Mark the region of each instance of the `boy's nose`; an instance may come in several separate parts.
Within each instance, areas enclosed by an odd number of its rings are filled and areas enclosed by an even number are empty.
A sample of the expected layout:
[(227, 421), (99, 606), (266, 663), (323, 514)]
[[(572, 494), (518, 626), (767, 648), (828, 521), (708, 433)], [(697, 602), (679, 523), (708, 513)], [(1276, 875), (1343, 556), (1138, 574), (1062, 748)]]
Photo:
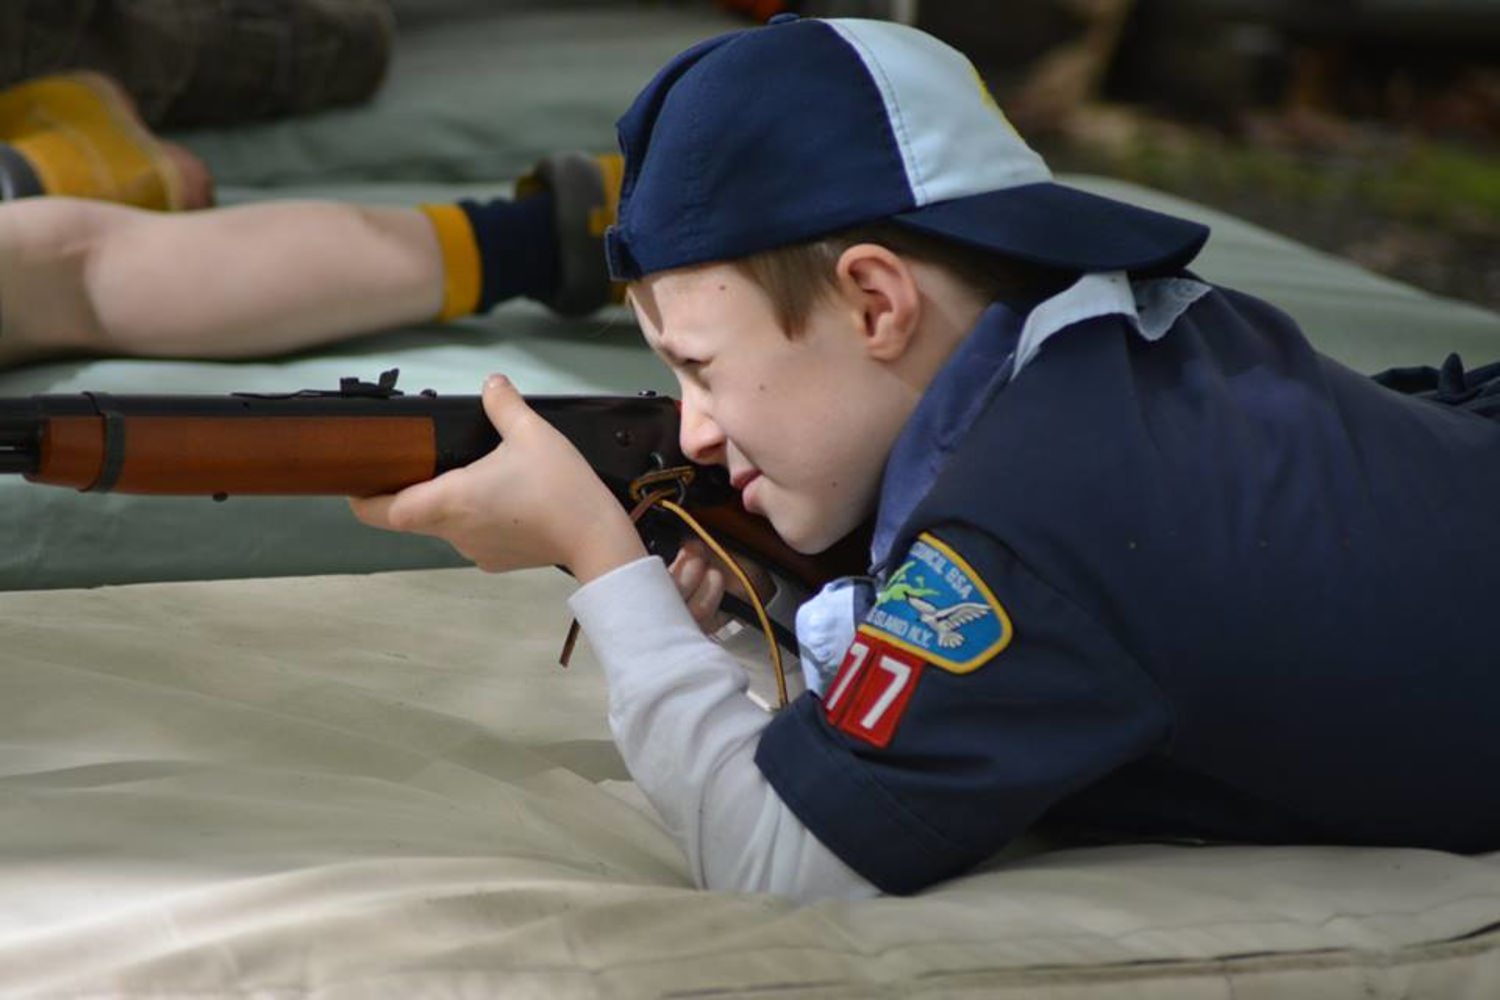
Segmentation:
[(724, 434), (714, 420), (688, 398), (684, 398), (680, 416), (679, 444), (684, 455), (697, 464), (724, 464)]

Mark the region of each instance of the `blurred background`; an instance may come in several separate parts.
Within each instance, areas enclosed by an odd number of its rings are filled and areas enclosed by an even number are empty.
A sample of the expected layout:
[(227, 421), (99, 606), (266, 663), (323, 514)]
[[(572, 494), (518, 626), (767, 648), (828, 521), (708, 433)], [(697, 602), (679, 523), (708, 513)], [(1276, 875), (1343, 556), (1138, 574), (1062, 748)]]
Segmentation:
[[(975, 60), (1003, 107), (1058, 171), (1115, 176), (1207, 204), (1421, 288), (1500, 310), (1500, 0), (532, 0), (0, 0), (0, 83), (78, 65), (102, 69), (124, 82), (152, 126), (179, 131), (224, 184), (266, 185), (346, 176), (314, 151), (353, 146), (349, 176), (474, 181), (514, 176), (563, 138), (591, 149), (608, 143), (614, 116), (665, 54), (732, 21), (762, 21), (778, 13), (878, 17), (915, 24), (955, 44)], [(359, 126), (357, 107), (373, 97), (375, 113), (400, 126), (380, 141), (402, 147), (381, 153)], [(454, 101), (490, 105), (503, 100), (511, 118), (480, 135)], [(301, 116), (308, 124), (271, 134), (233, 128), (244, 121)], [(386, 78), (396, 81), (397, 97), (381, 101)]]
[(1419, 287), (1500, 309), (1500, 0), (913, 0), (830, 0), (775, 4), (747, 2), (738, 6), (889, 17), (916, 24), (960, 47), (975, 60), (1002, 106), (1057, 170), (1121, 177), (1212, 205)]

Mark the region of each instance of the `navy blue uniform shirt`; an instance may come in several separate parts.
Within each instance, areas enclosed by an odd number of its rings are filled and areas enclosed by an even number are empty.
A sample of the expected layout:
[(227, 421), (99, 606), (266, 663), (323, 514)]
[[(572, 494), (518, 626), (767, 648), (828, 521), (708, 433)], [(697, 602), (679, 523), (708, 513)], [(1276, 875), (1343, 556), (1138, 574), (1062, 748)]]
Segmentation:
[[(1042, 818), (1067, 820), (1129, 836), (1421, 846), (1465, 852), (1500, 848), (1500, 648), (1488, 626), (1500, 607), (1500, 422), (1389, 390), (1315, 352), (1287, 316), (1251, 296), (1209, 287), (1165, 330), (1145, 336), (1127, 315), (1092, 315), (1028, 346), (1018, 316), (995, 306), (936, 380), (895, 447), (882, 498), (880, 593), (826, 692), (802, 697), (763, 732), (756, 761), (779, 795), (820, 840), (882, 890), (906, 893), (973, 867)], [(988, 377), (974, 377), (976, 356), (988, 359)], [(1030, 358), (1011, 378), (1018, 350)]]

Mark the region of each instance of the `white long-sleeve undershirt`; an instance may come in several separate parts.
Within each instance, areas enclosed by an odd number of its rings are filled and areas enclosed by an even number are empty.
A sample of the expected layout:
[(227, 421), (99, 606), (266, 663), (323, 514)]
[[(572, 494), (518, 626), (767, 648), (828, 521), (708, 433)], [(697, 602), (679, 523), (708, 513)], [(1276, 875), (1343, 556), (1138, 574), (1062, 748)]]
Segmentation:
[(687, 609), (662, 561), (648, 556), (613, 571), (580, 588), (568, 601), (603, 667), (609, 687), (611, 729), (627, 767), (685, 853), (697, 884), (705, 888), (778, 893), (799, 899), (871, 897), (879, 891), (826, 848), (787, 807), (754, 764), (756, 744), (770, 718), (745, 696), (749, 680), (736, 659), (705, 636)]

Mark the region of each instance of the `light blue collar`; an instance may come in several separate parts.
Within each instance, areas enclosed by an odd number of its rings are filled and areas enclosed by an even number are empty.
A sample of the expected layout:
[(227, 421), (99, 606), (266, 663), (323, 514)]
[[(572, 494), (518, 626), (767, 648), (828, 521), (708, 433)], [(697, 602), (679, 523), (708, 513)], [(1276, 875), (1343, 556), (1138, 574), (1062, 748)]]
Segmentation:
[(1123, 272), (1086, 274), (1066, 290), (1042, 302), (1023, 316), (1003, 303), (992, 304), (934, 377), (895, 443), (885, 468), (871, 549), (872, 565), (878, 572), (889, 557), (895, 535), (931, 487), (945, 461), (995, 394), (1035, 358), (1046, 341), (1063, 329), (1099, 316), (1122, 315), (1146, 341), (1161, 339), (1193, 303), (1211, 289), (1207, 284), (1186, 278), (1169, 278), (1131, 283)]

